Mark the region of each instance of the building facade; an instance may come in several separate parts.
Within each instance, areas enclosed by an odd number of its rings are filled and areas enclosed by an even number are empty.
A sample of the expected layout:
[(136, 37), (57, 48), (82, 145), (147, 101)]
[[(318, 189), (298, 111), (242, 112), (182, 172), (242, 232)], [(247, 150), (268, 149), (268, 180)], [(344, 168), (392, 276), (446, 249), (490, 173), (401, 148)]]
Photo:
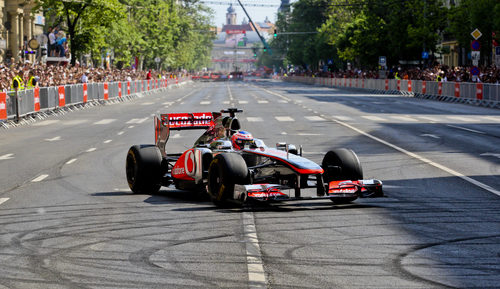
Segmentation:
[[(33, 13), (32, 11), (35, 6), (35, 0), (0, 0), (0, 63), (8, 62), (9, 63), (13, 60), (17, 62), (22, 60), (25, 49), (29, 50), (27, 46), (28, 41), (43, 33), (45, 23), (45, 19), (41, 13)], [(34, 62), (35, 57), (32, 53), (23, 58)]]
[[(234, 71), (248, 71), (255, 70), (255, 62), (258, 60), (254, 56), (254, 51), (262, 47), (261, 41), (253, 27), (244, 19), (241, 24), (237, 24), (237, 16), (234, 8), (231, 4), (227, 10), (226, 18), (226, 22), (222, 27), (213, 43), (212, 55), (212, 65), (208, 68), (213, 71), (226, 73)], [(269, 37), (269, 33), (275, 26), (267, 19), (263, 23), (256, 22), (254, 23), (261, 34), (265, 38)]]

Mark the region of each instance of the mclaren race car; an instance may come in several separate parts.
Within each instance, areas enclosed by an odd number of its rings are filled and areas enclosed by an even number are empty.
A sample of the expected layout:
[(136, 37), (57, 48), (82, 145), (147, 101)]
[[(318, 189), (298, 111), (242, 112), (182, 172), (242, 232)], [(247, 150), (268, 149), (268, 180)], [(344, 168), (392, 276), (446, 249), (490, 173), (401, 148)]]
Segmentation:
[[(147, 145), (134, 145), (129, 149), (126, 160), (126, 176), (130, 189), (135, 193), (157, 193), (162, 186), (174, 186), (178, 189), (206, 193), (217, 207), (237, 203), (241, 204), (253, 201), (263, 202), (286, 201), (310, 199), (329, 199), (335, 203), (348, 203), (360, 197), (383, 197), (382, 182), (378, 180), (364, 180), (361, 165), (357, 156), (352, 150), (343, 148), (331, 150), (326, 153), (320, 165), (302, 156), (302, 148), (286, 143), (278, 143), (275, 148), (266, 146), (262, 140), (255, 138), (248, 131), (242, 131), (236, 114), (243, 111), (235, 108), (230, 108), (219, 112), (176, 113), (161, 114), (154, 117), (155, 129), (155, 144)], [(191, 130), (193, 129), (205, 130), (203, 134), (196, 140), (192, 148), (180, 153), (172, 153), (166, 146), (171, 130)], [(305, 190), (313, 193), (305, 196)]]

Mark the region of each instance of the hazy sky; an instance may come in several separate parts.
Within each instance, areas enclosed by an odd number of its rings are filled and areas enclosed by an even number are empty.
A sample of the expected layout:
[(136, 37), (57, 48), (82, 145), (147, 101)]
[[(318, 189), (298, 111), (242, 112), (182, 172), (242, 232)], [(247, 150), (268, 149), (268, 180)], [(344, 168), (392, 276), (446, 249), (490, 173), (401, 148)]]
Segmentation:
[[(273, 24), (276, 20), (276, 16), (281, 0), (240, 0), (249, 14), (252, 19), (256, 22), (263, 22), (267, 16)], [(210, 7), (215, 11), (215, 15), (213, 21), (212, 19), (212, 24), (218, 26), (216, 27), (221, 27), (224, 22), (225, 25), (227, 9), (230, 3), (233, 3), (233, 7), (235, 8), (237, 16), (237, 23), (240, 24), (244, 18), (248, 19), (240, 6), (236, 0), (207, 0), (206, 5)], [(247, 4), (270, 4), (276, 6), (270, 7), (254, 7)], [(224, 3), (223, 5), (217, 4), (211, 4), (210, 2)]]

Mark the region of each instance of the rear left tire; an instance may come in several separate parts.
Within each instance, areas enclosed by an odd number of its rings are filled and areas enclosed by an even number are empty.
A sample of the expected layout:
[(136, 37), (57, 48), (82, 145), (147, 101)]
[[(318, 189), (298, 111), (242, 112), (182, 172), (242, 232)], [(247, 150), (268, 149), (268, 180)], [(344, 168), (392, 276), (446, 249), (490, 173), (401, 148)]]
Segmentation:
[(162, 172), (161, 161), (162, 163), (162, 157), (159, 149), (154, 145), (135, 145), (130, 148), (127, 154), (126, 163), (126, 173), (128, 184), (133, 193), (153, 194), (158, 192), (161, 186)]

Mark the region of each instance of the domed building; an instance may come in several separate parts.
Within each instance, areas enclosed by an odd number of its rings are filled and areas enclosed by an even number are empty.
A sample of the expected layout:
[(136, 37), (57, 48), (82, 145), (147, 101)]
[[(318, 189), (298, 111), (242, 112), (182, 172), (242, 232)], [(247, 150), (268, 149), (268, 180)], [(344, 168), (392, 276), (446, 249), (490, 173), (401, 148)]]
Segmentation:
[[(216, 72), (249, 71), (255, 69), (255, 63), (257, 59), (254, 56), (253, 48), (262, 46), (261, 42), (257, 33), (252, 26), (244, 19), (241, 24), (237, 24), (237, 15), (235, 9), (232, 4), (227, 8), (226, 21), (213, 43), (212, 56), (212, 64), (209, 69)], [(264, 23), (255, 22), (260, 34), (267, 39), (275, 26), (267, 18)]]

